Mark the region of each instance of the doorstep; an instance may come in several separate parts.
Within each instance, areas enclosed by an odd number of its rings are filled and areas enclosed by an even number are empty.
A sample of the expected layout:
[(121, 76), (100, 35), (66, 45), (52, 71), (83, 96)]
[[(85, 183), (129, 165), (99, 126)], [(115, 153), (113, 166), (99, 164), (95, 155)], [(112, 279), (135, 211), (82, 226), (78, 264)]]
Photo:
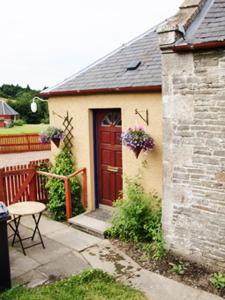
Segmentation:
[(67, 221), (75, 228), (93, 235), (99, 237), (104, 238), (104, 233), (107, 229), (111, 227), (111, 220), (114, 210), (114, 208), (101, 205), (100, 208), (99, 208), (94, 211), (90, 212), (86, 212), (82, 214), (72, 218)]

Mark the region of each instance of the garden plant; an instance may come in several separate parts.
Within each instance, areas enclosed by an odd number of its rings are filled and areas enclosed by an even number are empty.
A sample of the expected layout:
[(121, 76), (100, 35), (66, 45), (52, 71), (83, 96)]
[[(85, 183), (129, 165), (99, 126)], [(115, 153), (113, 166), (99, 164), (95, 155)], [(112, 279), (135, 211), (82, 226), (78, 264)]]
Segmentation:
[(161, 205), (160, 207), (161, 200), (158, 195), (154, 193), (146, 194), (137, 179), (126, 179), (127, 188), (124, 192), (124, 197), (116, 202), (115, 205), (117, 209), (112, 220), (112, 227), (105, 233), (110, 237), (119, 239), (128, 242), (128, 241), (132, 242), (137, 246), (142, 248), (147, 253), (157, 259), (162, 258), (166, 252), (165, 250), (161, 224)]
[[(48, 210), (52, 213), (55, 220), (59, 221), (63, 221), (66, 219), (65, 190), (63, 181), (55, 178), (50, 178), (46, 184), (46, 188), (48, 191), (49, 199), (48, 206)], [(56, 157), (54, 165), (51, 167), (50, 172), (56, 174), (61, 175), (65, 175), (65, 176), (69, 175), (75, 171), (75, 166), (74, 168), (75, 163), (73, 159), (72, 155), (64, 145), (62, 150)], [(79, 180), (76, 176), (71, 179), (71, 193), (73, 214), (74, 216), (84, 212), (84, 208), (81, 202), (81, 185)]]

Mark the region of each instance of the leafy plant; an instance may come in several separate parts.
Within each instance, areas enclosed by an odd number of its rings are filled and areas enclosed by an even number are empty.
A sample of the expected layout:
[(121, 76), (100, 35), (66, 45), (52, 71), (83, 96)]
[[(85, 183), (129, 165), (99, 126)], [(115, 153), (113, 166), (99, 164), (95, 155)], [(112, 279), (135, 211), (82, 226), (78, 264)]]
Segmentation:
[(225, 274), (221, 272), (216, 272), (218, 273), (214, 273), (209, 280), (210, 280), (210, 281), (213, 285), (214, 287), (218, 289), (222, 289), (225, 288)]
[[(63, 180), (52, 178), (47, 181), (46, 187), (48, 191), (49, 199), (48, 206), (48, 210), (53, 213), (54, 220), (63, 221), (66, 219), (65, 191), (64, 184)], [(55, 174), (62, 175), (68, 175), (74, 172), (74, 161), (70, 152), (64, 146), (60, 153), (56, 156), (55, 163), (50, 170), (50, 172)], [(72, 203), (73, 215), (77, 215), (84, 212), (84, 208), (80, 200), (81, 196), (81, 185), (77, 177), (73, 177), (71, 180), (71, 193)]]
[(106, 233), (108, 235), (113, 238), (118, 238), (124, 241), (131, 241), (153, 256), (154, 258), (159, 259), (165, 255), (165, 250), (161, 225), (161, 214), (160, 199), (155, 193), (145, 194), (142, 186), (138, 183), (136, 179), (127, 179), (127, 188), (124, 193), (125, 197), (117, 201), (115, 205), (117, 208), (116, 212), (113, 217), (112, 226)]
[(187, 269), (185, 265), (182, 263), (177, 263), (175, 264), (171, 263), (172, 267), (170, 271), (177, 274), (178, 275), (182, 275), (184, 274), (186, 269)]
[(14, 120), (14, 125), (17, 126), (22, 126), (27, 122), (23, 121), (25, 120), (19, 119), (15, 121)]

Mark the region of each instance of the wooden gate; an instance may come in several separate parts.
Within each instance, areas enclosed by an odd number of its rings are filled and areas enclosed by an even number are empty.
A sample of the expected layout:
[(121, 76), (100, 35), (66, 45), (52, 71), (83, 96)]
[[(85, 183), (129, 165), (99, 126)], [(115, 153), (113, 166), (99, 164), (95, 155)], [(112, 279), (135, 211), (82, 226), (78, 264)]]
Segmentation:
[(24, 201), (39, 201), (45, 203), (47, 202), (47, 193), (45, 189), (45, 184), (47, 179), (41, 176), (36, 173), (36, 167), (39, 162), (47, 162), (47, 160), (43, 161), (37, 161), (31, 162), (27, 165), (22, 165), (7, 167), (0, 169), (0, 201), (3, 201), (7, 206), (14, 203)]

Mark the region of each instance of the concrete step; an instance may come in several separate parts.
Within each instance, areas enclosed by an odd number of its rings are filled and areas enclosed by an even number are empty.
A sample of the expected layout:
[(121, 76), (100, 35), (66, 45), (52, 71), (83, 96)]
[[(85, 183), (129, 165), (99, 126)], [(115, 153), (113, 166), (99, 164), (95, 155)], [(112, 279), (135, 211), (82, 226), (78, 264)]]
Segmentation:
[(104, 234), (105, 230), (109, 228), (112, 225), (108, 222), (104, 221), (91, 217), (91, 213), (85, 213), (80, 215), (79, 215), (70, 219), (69, 218), (69, 223), (75, 228), (95, 236), (99, 237), (104, 238)]

